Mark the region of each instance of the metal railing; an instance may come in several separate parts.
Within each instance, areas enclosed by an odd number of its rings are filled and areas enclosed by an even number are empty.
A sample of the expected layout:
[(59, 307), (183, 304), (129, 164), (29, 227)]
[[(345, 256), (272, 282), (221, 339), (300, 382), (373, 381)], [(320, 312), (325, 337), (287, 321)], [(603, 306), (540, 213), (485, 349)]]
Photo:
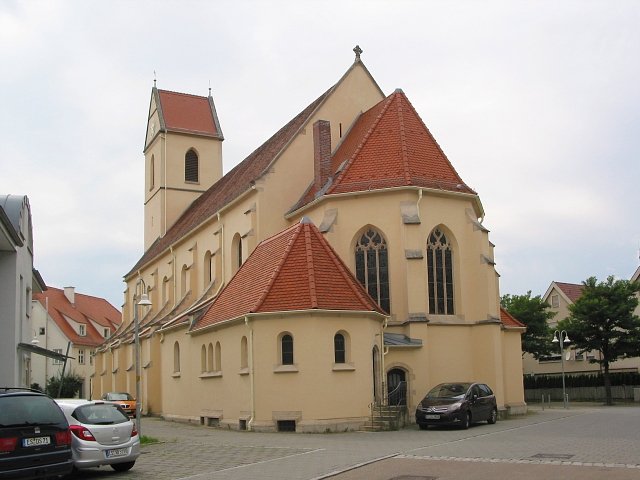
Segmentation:
[(392, 391), (388, 393), (387, 398), (387, 406), (395, 406), (406, 405), (407, 389), (407, 381), (401, 381)]

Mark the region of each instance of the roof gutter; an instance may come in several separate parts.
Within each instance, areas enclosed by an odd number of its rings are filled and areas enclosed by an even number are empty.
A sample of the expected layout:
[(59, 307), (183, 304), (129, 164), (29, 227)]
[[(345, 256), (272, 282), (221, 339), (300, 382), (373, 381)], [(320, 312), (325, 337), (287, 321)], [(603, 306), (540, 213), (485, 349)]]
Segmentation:
[(307, 210), (326, 200), (335, 199), (340, 199), (346, 197), (356, 197), (366, 195), (390, 192), (399, 192), (407, 190), (419, 190), (419, 198), (418, 203), (422, 198), (422, 192), (440, 195), (452, 196), (466, 198), (472, 198), (479, 218), (484, 219), (485, 214), (478, 194), (472, 194), (432, 188), (413, 186), (402, 186), (398, 187), (391, 187), (379, 189), (323, 195), (315, 199), (301, 207), (284, 215), (285, 219), (290, 220), (301, 215)]
[(355, 316), (372, 315), (379, 318), (384, 329), (386, 327), (388, 315), (373, 311), (345, 310), (313, 309), (306, 309), (304, 310), (278, 311), (270, 312), (250, 312), (245, 314), (208, 325), (188, 332), (189, 334), (196, 335), (203, 334), (211, 330), (224, 327), (241, 322), (246, 321), (246, 319), (261, 318), (272, 316), (276, 316), (280, 317), (285, 316), (316, 314), (317, 313), (330, 314), (346, 316)]

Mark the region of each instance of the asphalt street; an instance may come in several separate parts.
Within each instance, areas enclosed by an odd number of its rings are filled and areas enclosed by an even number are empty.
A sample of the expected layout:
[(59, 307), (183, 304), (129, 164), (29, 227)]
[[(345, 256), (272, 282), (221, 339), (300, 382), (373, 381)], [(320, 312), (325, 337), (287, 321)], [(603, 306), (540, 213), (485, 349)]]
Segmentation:
[(640, 404), (608, 407), (572, 405), (567, 411), (560, 406), (545, 410), (532, 406), (528, 415), (500, 421), (494, 425), (478, 424), (467, 430), (444, 428), (422, 431), (412, 426), (399, 431), (370, 433), (360, 432), (325, 434), (265, 433), (229, 431), (199, 425), (169, 422), (156, 418), (142, 418), (143, 434), (159, 439), (159, 443), (143, 446), (143, 452), (133, 469), (126, 473), (117, 473), (108, 467), (82, 472), (74, 477), (80, 479), (189, 479), (198, 480), (215, 479), (232, 480), (265, 479), (318, 480), (331, 478), (337, 480), (428, 480), (517, 478), (521, 480), (554, 478), (587, 480), (605, 478), (609, 480), (640, 479)]

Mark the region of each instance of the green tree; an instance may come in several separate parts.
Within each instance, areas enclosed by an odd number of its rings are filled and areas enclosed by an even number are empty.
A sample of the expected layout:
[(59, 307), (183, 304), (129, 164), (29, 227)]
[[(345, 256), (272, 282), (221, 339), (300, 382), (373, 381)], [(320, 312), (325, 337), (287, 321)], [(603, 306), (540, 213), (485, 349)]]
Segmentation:
[[(63, 376), (51, 377), (47, 383), (45, 391), (49, 396), (56, 398), (74, 398), (79, 393), (83, 383), (84, 383), (84, 379), (80, 376), (74, 373)], [(63, 387), (60, 389), (61, 382)]]
[(609, 276), (606, 281), (598, 282), (594, 276), (583, 282), (584, 287), (581, 297), (569, 306), (570, 316), (558, 325), (569, 333), (572, 341), (581, 353), (595, 351), (601, 353), (598, 357), (590, 359), (590, 363), (598, 363), (602, 369), (607, 405), (612, 405), (610, 364), (616, 360), (640, 355), (640, 318), (633, 313), (639, 302), (636, 294), (640, 289), (640, 283), (626, 280), (614, 280), (614, 276)]
[(548, 310), (549, 305), (544, 302), (539, 294), (532, 298), (530, 290), (524, 295), (514, 295), (506, 294), (501, 297), (501, 304), (503, 308), (519, 321), (526, 325), (527, 329), (522, 336), (522, 350), (533, 355), (536, 360), (542, 356), (549, 355), (552, 349), (552, 345), (550, 341), (552, 334), (549, 327), (548, 322), (556, 313)]

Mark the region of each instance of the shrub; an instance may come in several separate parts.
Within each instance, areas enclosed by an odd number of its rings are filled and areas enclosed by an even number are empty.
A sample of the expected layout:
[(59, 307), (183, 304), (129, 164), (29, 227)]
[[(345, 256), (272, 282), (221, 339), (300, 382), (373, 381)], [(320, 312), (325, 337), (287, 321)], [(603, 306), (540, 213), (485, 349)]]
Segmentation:
[[(524, 389), (554, 388), (562, 388), (562, 375), (524, 375)], [(596, 387), (604, 385), (604, 379), (602, 373), (596, 373), (592, 374), (565, 375), (565, 387)], [(623, 372), (619, 373), (610, 373), (611, 386), (632, 385), (640, 385), (640, 373), (636, 372)]]
[[(63, 376), (51, 377), (47, 383), (45, 391), (49, 396), (56, 398), (74, 398), (80, 391), (84, 382), (84, 378), (74, 373)], [(59, 388), (62, 383), (62, 389)]]

